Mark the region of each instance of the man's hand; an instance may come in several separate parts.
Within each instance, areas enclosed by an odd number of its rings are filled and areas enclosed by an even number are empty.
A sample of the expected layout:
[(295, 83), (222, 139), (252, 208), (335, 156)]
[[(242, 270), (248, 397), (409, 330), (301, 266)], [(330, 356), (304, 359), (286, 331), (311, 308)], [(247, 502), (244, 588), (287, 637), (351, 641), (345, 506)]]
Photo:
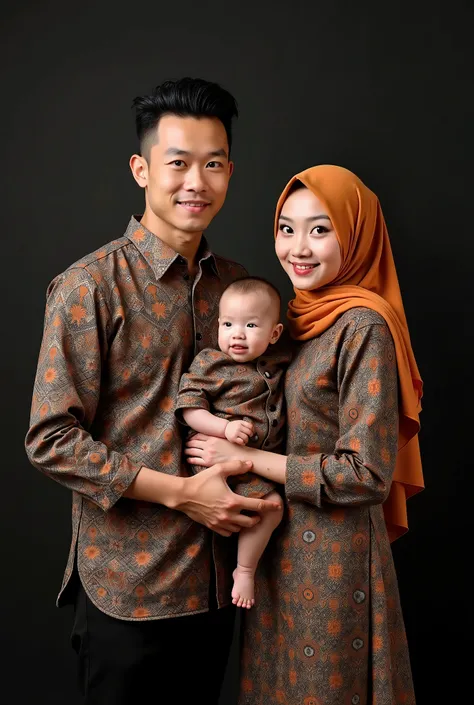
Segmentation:
[(234, 420), (227, 423), (224, 433), (227, 440), (240, 445), (246, 445), (251, 437), (254, 433), (253, 423), (242, 420)]
[(184, 489), (181, 497), (174, 508), (186, 514), (192, 519), (221, 535), (227, 537), (244, 527), (251, 528), (260, 521), (260, 516), (250, 517), (239, 513), (244, 510), (260, 513), (279, 510), (279, 504), (268, 500), (248, 498), (240, 496), (231, 491), (226, 482), (227, 476), (244, 474), (250, 470), (253, 465), (249, 462), (233, 461), (215, 465), (189, 478), (184, 478)]

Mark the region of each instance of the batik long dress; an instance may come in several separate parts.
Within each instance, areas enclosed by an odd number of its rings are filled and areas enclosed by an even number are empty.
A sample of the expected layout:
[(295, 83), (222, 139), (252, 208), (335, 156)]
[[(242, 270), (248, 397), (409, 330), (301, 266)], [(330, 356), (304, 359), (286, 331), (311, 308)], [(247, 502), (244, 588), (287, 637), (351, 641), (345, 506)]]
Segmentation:
[(256, 606), (244, 616), (240, 705), (413, 705), (415, 701), (407, 646), (395, 572), (381, 504), (388, 495), (394, 470), (398, 438), (398, 391), (396, 359), (392, 337), (382, 316), (366, 308), (353, 308), (342, 315), (333, 326), (318, 337), (299, 345), (286, 376), (286, 396), (288, 408), (287, 476), (285, 488), (288, 512), (261, 559), (256, 586)]

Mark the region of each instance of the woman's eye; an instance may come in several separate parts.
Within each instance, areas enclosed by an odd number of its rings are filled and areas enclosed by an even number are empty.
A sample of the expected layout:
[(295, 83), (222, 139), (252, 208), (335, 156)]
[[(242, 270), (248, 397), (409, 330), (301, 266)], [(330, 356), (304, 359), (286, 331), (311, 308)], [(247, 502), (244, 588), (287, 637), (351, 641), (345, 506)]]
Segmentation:
[(293, 232), (292, 228), (288, 225), (284, 224), (280, 224), (280, 231), (285, 234), (292, 234)]
[(316, 234), (321, 235), (326, 233), (329, 232), (328, 228), (324, 226), (320, 225), (316, 226), (315, 227), (311, 232), (313, 233), (316, 232)]

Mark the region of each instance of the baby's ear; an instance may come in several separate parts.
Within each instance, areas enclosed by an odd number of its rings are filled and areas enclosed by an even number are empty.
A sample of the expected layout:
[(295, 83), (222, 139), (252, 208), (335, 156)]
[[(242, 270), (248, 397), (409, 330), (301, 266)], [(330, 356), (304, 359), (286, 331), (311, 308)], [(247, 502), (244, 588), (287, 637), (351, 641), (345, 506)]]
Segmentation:
[(283, 331), (283, 324), (279, 323), (275, 326), (275, 327), (272, 334), (271, 340), (271, 344), (275, 344), (277, 342), (281, 335)]

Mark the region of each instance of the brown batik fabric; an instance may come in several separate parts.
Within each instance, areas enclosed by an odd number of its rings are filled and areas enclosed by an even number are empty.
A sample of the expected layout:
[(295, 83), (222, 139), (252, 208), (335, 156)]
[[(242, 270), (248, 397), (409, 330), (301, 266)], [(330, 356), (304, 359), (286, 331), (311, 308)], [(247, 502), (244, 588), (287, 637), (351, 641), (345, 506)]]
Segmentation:
[[(182, 409), (187, 408), (200, 408), (209, 411), (220, 418), (231, 420), (239, 419), (252, 422), (255, 432), (249, 441), (248, 446), (276, 452), (283, 452), (286, 432), (286, 421), (283, 389), (284, 375), (290, 359), (289, 346), (283, 342), (274, 346), (269, 346), (265, 354), (253, 361), (239, 363), (220, 350), (206, 349), (200, 352), (194, 360), (189, 370), (182, 378), (176, 404), (177, 417), (182, 419)], [(229, 478), (229, 483), (234, 491), (241, 495), (251, 497), (262, 497), (275, 489), (275, 484), (267, 481), (250, 472), (238, 478)]]
[(222, 540), (184, 514), (153, 503), (135, 501), (122, 497), (143, 465), (175, 476), (189, 474), (182, 455), (182, 429), (173, 412), (180, 379), (200, 349), (217, 346), (218, 301), (225, 286), (246, 274), (241, 266), (212, 254), (203, 239), (198, 255), (198, 273), (192, 280), (185, 260), (132, 217), (124, 236), (74, 264), (52, 282), (48, 290), (44, 331), (32, 401), (31, 422), (25, 445), (31, 462), (42, 472), (73, 491), (71, 548), (60, 597), (69, 581), (76, 556), (80, 578), (90, 599), (104, 612), (118, 618), (132, 620), (161, 618), (207, 611), (211, 560), (213, 554), (217, 578), (216, 596), (220, 606), (229, 603), (235, 541)]
[(244, 616), (240, 705), (415, 705), (408, 652), (395, 572), (381, 505), (388, 494), (395, 466), (398, 430), (398, 396), (396, 363), (393, 341), (383, 318), (371, 310), (359, 308), (345, 312), (330, 329), (311, 341), (298, 345), (286, 377), (285, 391), (288, 413), (287, 514), (268, 546), (259, 565), (256, 584), (256, 606)]

